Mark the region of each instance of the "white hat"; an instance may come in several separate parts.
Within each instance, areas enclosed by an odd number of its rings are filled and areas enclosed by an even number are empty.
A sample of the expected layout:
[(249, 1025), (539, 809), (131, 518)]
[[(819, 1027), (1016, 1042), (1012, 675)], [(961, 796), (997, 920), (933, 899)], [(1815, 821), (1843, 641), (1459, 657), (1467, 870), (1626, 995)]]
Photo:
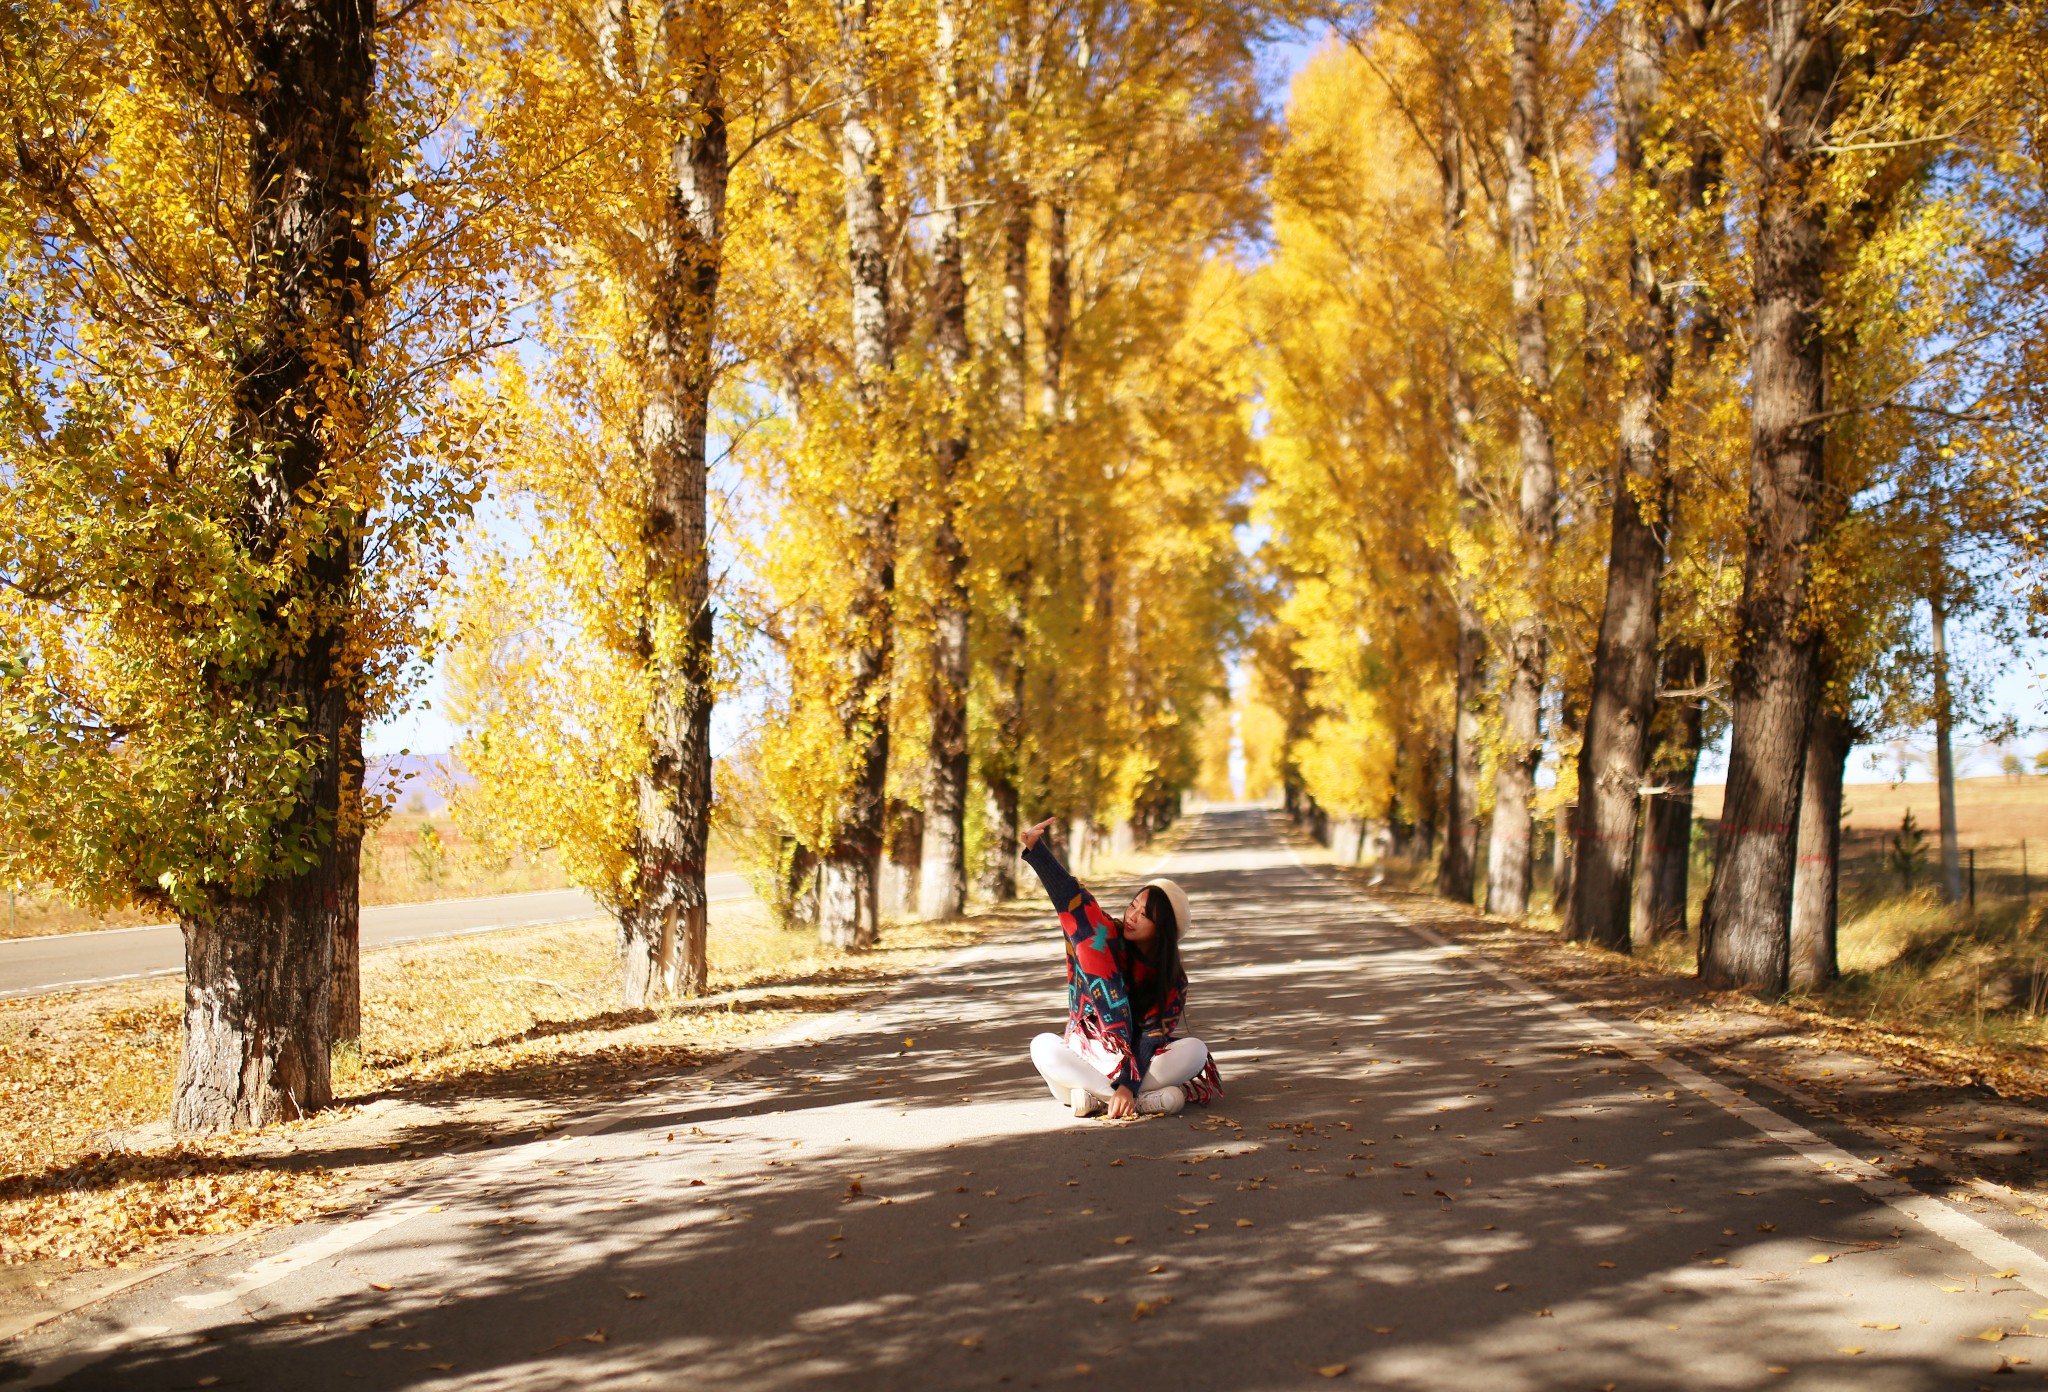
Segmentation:
[(1166, 895), (1173, 909), (1178, 937), (1185, 939), (1190, 929), (1191, 923), (1188, 897), (1185, 892), (1174, 880), (1166, 878), (1155, 878), (1145, 882), (1144, 888), (1158, 888)]

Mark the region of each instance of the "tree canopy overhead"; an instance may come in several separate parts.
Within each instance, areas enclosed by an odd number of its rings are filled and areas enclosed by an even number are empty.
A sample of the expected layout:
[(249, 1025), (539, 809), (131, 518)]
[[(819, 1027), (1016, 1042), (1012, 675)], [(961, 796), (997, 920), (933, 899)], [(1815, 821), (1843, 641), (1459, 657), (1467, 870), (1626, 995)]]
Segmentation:
[[(1021, 824), (1058, 816), (1081, 854), (1141, 842), (1239, 758), (1302, 814), (1371, 823), (1455, 898), (1526, 915), (1551, 827), (1566, 931), (1614, 949), (1685, 930), (1693, 778), (1705, 744), (1730, 740), (1730, 785), (1699, 942), (1709, 978), (1772, 993), (1832, 971), (1834, 816), (1848, 744), (1911, 723), (1951, 729), (1974, 688), (1944, 638), (1952, 621), (2019, 633), (2040, 618), (2047, 16), (2038, 2), (1932, 7), (1774, 0), (1421, 0), (1393, 6), (917, 0), (421, 3), (268, 0), (231, 11), (151, 0), (84, 9), (18, 4), (3, 21), (0, 431), (0, 847), (13, 873), (177, 914), (189, 947), (184, 1125), (235, 1126), (319, 1105), (330, 1043), (353, 1034), (356, 846), (381, 809), (363, 786), (362, 736), (432, 656), (443, 661), (468, 779), (457, 814), (489, 844), (549, 850), (618, 917), (621, 996), (635, 1006), (704, 986), (707, 838), (719, 827), (780, 916), (857, 950), (893, 915), (946, 916), (1015, 888), (1009, 852)], [(1277, 40), (1314, 47), (1284, 92), (1267, 84)], [(713, 772), (710, 712), (723, 701), (745, 726)]]

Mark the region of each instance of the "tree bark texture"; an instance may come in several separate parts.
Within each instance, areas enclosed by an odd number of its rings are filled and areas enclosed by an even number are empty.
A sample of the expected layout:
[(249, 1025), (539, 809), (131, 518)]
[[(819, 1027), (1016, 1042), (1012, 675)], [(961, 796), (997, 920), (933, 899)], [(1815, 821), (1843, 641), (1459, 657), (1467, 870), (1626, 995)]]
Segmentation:
[[(363, 429), (352, 377), (363, 361), (360, 324), (370, 287), (369, 183), (362, 138), (374, 89), (374, 11), (366, 0), (267, 0), (250, 14), (247, 177), (253, 218), (246, 296), (259, 312), (259, 329), (242, 353), (231, 419), (232, 445), (252, 463), (241, 518), (243, 544), (264, 560), (281, 560), (290, 573), (261, 603), (255, 618), (270, 652), (251, 675), (219, 673), (217, 699), (299, 723), (309, 764), (298, 807), (278, 833), (311, 849), (312, 865), (241, 896), (221, 893), (182, 917), (186, 956), (182, 1052), (172, 1100), (173, 1124), (183, 1132), (215, 1132), (301, 1116), (330, 1101), (334, 949), (351, 896), (346, 765), (358, 710), (354, 663), (346, 654), (347, 611), (360, 547), (355, 522), (325, 491)], [(308, 535), (307, 507), (329, 511), (322, 534)]]
[[(893, 638), (897, 507), (894, 498), (870, 500), (857, 537), (848, 655), (849, 671), (838, 719), (857, 753), (857, 769), (830, 846), (821, 853), (819, 871), (819, 931), (822, 942), (845, 950), (870, 946), (878, 935), (879, 862), (884, 850), (885, 792), (890, 733), (889, 688)], [(890, 324), (890, 283), (878, 141), (874, 132), (868, 32), (869, 0), (853, 0), (840, 11), (844, 57), (840, 136), (851, 293), (852, 357), (865, 430), (875, 432), (882, 379), (894, 368), (894, 344)]]
[(1955, 768), (1952, 744), (1952, 697), (1949, 678), (1946, 632), (1948, 613), (1944, 597), (1938, 591), (1930, 600), (1931, 646), (1939, 828), (1939, 855), (1943, 901), (1953, 904), (1964, 898), (1955, 806)]
[(1806, 0), (1768, 0), (1765, 116), (1753, 274), (1756, 298), (1751, 337), (1752, 441), (1743, 595), (1739, 604), (1730, 758), (1714, 871), (1701, 922), (1700, 975), (1709, 986), (1779, 996), (1787, 984), (1790, 905), (1808, 728), (1818, 692), (1818, 639), (1807, 612), (1810, 553), (1818, 538), (1824, 470), (1825, 350), (1820, 321), (1826, 215), (1815, 186), (1830, 117), (1835, 63), (1830, 35), (1819, 31)]
[(885, 920), (908, 921), (918, 916), (923, 843), (925, 838), (925, 816), (920, 809), (900, 799), (889, 798), (885, 813), (885, 851), (879, 866), (879, 916)]
[[(984, 821), (992, 844), (983, 859), (977, 890), (983, 898), (1001, 902), (1016, 896), (1017, 885), (1015, 848), (1021, 832), (1021, 795), (1024, 696), (1027, 673), (1026, 615), (1031, 583), (1031, 560), (1028, 540), (1017, 562), (1003, 576), (1003, 611), (990, 644), (992, 746), (981, 768), (984, 791)], [(1004, 267), (1001, 300), (1001, 330), (1004, 352), (1003, 405), (1015, 430), (1026, 426), (1028, 371), (1027, 315), (1033, 202), (1021, 178), (1012, 180), (1007, 192), (1009, 203), (1004, 222)], [(1012, 79), (1012, 111), (1021, 111), (1029, 92), (1022, 64)], [(1027, 492), (1016, 497), (1017, 506), (1028, 509), (1032, 500)]]
[(924, 919), (958, 918), (967, 906), (966, 825), (968, 778), (969, 603), (966, 553), (957, 524), (958, 495), (968, 463), (970, 444), (962, 380), (968, 364), (967, 299), (956, 185), (952, 163), (961, 157), (958, 126), (957, 17), (953, 0), (938, 0), (939, 97), (943, 104), (935, 216), (934, 337), (940, 371), (946, 382), (947, 418), (938, 445), (936, 463), (940, 518), (931, 543), (936, 574), (929, 697), (932, 725), (923, 790), (925, 809), (918, 911)]
[(1798, 836), (1798, 863), (1794, 878), (1789, 975), (1791, 987), (1817, 991), (1837, 979), (1837, 956), (1840, 826), (1844, 773), (1852, 742), (1852, 727), (1844, 714), (1825, 701), (1815, 714), (1806, 753)]
[(707, 985), (705, 860), (712, 797), (709, 731), (713, 700), (713, 619), (709, 586), (707, 428), (728, 174), (727, 131), (720, 74), (722, 14), (714, 3), (680, 10), (669, 22), (671, 68), (689, 84), (690, 122), (672, 144), (659, 277), (651, 297), (647, 337), (648, 392), (640, 432), (651, 485), (640, 529), (648, 567), (648, 591), (636, 634), (639, 655), (652, 681), (645, 727), (650, 765), (636, 778), (635, 884), (619, 915), (622, 998), (628, 1006), (640, 1007), (672, 994), (699, 995)]
[[(1700, 697), (1666, 698), (1653, 719), (1655, 754), (1651, 779), (1660, 791), (1648, 797), (1635, 886), (1632, 938), (1638, 947), (1686, 933), (1695, 774), (1703, 740), (1704, 708)], [(1687, 643), (1670, 644), (1663, 657), (1664, 685), (1672, 690), (1693, 691), (1705, 682), (1705, 664), (1699, 649)]]
[[(1631, 944), (1632, 880), (1644, 775), (1648, 765), (1657, 680), (1659, 591), (1665, 553), (1654, 509), (1666, 485), (1668, 437), (1662, 414), (1673, 378), (1672, 311), (1652, 247), (1633, 225), (1630, 234), (1630, 291), (1633, 302), (1628, 338), (1632, 368), (1621, 399), (1606, 593), (1592, 671), (1586, 728), (1580, 751), (1578, 860), (1567, 927), (1571, 938), (1626, 952)], [(1661, 49), (1640, 6), (1623, 6), (1617, 77), (1622, 171), (1631, 189), (1645, 189), (1657, 176), (1644, 155), (1645, 123), (1659, 96)]]
[(365, 767), (362, 742), (362, 718), (360, 710), (351, 705), (342, 734), (341, 763), (341, 804), (336, 835), (339, 866), (335, 908), (330, 993), (331, 1044), (337, 1046), (359, 1044), (361, 1033), (360, 880), (362, 848), (365, 834), (363, 807)]
[[(1552, 436), (1547, 417), (1550, 376), (1535, 164), (1541, 154), (1540, 67), (1544, 26), (1535, 0), (1511, 0), (1510, 107), (1504, 143), (1507, 219), (1519, 389), (1517, 409), (1521, 541), (1524, 549), (1525, 602), (1535, 603), (1555, 535), (1556, 479)], [(1502, 737), (1495, 779), (1495, 805), (1488, 851), (1487, 911), (1516, 917), (1527, 913), (1532, 876), (1532, 803), (1542, 743), (1540, 718), (1548, 655), (1547, 627), (1538, 613), (1519, 616), (1510, 627), (1508, 682), (1501, 700)]]
[[(1464, 546), (1453, 546), (1447, 561), (1454, 589), (1456, 675), (1448, 777), (1443, 809), (1445, 837), (1437, 878), (1438, 895), (1469, 905), (1474, 897), (1478, 848), (1481, 708), (1485, 700), (1486, 634), (1477, 601), (1478, 580), (1460, 554), (1472, 554), (1485, 507), (1473, 434), (1476, 409), (1464, 370), (1458, 326), (1447, 317), (1444, 327), (1445, 385), (1448, 411), (1447, 452), (1459, 498), (1457, 524)], [(1463, 221), (1466, 209), (1462, 146), (1454, 95), (1455, 73), (1448, 67), (1440, 74), (1441, 96), (1438, 158), (1442, 193), (1440, 234), (1448, 279), (1455, 280), (1464, 245)]]
[(1041, 374), (1041, 411), (1048, 420), (1059, 420), (1063, 412), (1062, 389), (1063, 361), (1071, 315), (1071, 285), (1069, 268), (1068, 211), (1064, 203), (1054, 202), (1049, 209), (1047, 238), (1048, 273)]

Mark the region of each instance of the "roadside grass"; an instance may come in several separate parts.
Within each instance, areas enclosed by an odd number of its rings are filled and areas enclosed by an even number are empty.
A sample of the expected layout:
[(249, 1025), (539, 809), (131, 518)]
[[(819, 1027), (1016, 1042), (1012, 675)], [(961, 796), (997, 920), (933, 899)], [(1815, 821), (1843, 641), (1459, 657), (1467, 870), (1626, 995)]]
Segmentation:
[[(1780, 1004), (1740, 1007), (1783, 1012), (1817, 1039), (1848, 1042), (1878, 1057), (1962, 1086), (1981, 1082), (2008, 1096), (2048, 1096), (2048, 902), (2026, 897), (2027, 880), (2017, 873), (1983, 877), (1977, 907), (1944, 904), (1922, 870), (1918, 884), (1906, 884), (1884, 866), (1885, 841), (1869, 833), (1845, 838), (1838, 949), (1841, 978), (1818, 992), (1795, 992)], [(1710, 876), (1707, 838), (1701, 836), (1692, 876), (1688, 932), (1624, 955), (1561, 940), (1562, 915), (1553, 911), (1548, 858), (1538, 863), (1530, 917), (1520, 924), (1484, 917), (1475, 904), (1469, 911), (1500, 947), (1515, 942), (1523, 964), (1560, 980), (1623, 974), (1658, 978), (1690, 988), (1696, 973), (1698, 916)], [(1354, 884), (1426, 902), (1433, 901), (1435, 862), (1392, 858), (1372, 865), (1339, 867)], [(1979, 801), (2034, 796), (2035, 782), (2015, 788), (2003, 780), (1978, 780)], [(1300, 848), (1305, 859), (1333, 863), (1328, 849), (1311, 843)], [(1448, 915), (1459, 907), (1434, 901)], [(1482, 864), (1477, 898), (1485, 896)]]
[(171, 980), (0, 1003), (0, 1265), (45, 1263), (38, 1285), (78, 1266), (132, 1265), (172, 1240), (293, 1220), (347, 1205), (368, 1186), (393, 1182), (406, 1161), (459, 1144), (543, 1128), (581, 1101), (626, 1090), (690, 1069), (809, 1014), (830, 1011), (978, 936), (989, 920), (891, 926), (877, 949), (855, 955), (823, 950), (811, 934), (776, 930), (752, 903), (715, 905), (710, 932), (711, 992), (652, 1011), (618, 1007), (612, 927), (603, 920), (428, 942), (365, 955), (362, 1046), (336, 1058), (336, 1105), (314, 1117), (257, 1132), (179, 1141), (165, 1124), (178, 1060), (181, 986)]

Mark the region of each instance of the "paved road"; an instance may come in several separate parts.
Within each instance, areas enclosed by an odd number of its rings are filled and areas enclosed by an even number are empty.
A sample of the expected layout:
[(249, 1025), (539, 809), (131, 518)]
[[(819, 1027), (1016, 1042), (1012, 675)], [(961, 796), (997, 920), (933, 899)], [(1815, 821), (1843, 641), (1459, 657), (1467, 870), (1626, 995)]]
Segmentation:
[[(179, 974), (183, 968), (183, 945), (179, 929), (174, 924), (0, 941), (0, 1000), (137, 978)], [(373, 907), (362, 910), (362, 944), (367, 950), (427, 939), (578, 920), (601, 912), (585, 892), (575, 889)], [(707, 876), (707, 890), (713, 903), (748, 898), (751, 893), (742, 874), (728, 873)]]
[(1229, 1094), (1215, 1113), (1121, 1124), (1069, 1119), (1028, 1072), (1028, 1037), (1061, 1015), (1060, 948), (1041, 922), (960, 954), (857, 1015), (826, 1019), (714, 1077), (686, 1077), (556, 1138), (450, 1160), (414, 1192), (352, 1220), (293, 1229), (138, 1287), (9, 1349), (30, 1385), (72, 1388), (728, 1388), (1547, 1389), (1956, 1389), (2038, 1385), (2037, 1339), (2015, 1336), (2048, 1295), (2048, 1259), (1942, 1202), (1868, 1171), (1814, 1123), (1653, 1052), (1634, 1034), (1533, 994), (1293, 860), (1264, 812), (1205, 814), (1172, 866), (1195, 901), (1194, 1019), (1221, 1059)]

